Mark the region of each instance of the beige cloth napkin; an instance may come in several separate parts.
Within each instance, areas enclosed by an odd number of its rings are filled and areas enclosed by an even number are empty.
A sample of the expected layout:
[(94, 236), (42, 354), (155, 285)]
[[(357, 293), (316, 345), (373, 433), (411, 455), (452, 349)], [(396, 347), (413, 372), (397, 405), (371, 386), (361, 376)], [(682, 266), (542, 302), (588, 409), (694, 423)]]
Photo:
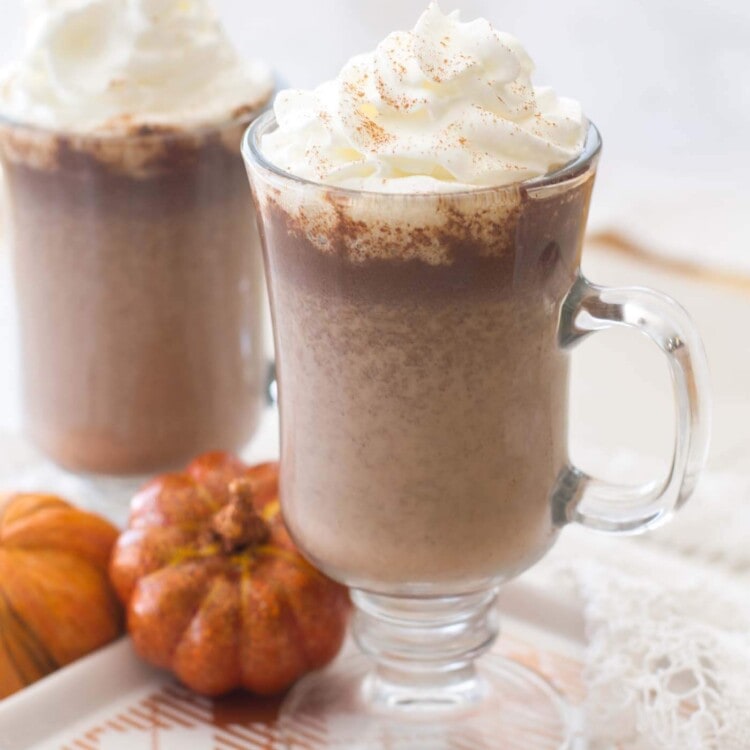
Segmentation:
[(696, 178), (681, 172), (665, 173), (640, 165), (615, 165), (608, 169), (605, 164), (594, 198), (589, 229), (589, 240), (641, 257), (657, 261), (676, 270), (703, 273), (707, 279), (718, 279), (750, 286), (750, 188), (745, 184), (707, 177)]

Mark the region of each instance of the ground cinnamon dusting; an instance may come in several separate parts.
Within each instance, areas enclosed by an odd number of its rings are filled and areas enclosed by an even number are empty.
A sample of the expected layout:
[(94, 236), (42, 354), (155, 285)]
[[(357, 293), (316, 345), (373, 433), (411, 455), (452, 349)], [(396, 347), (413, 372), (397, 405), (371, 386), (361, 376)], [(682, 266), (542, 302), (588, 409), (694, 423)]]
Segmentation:
[(356, 127), (357, 132), (370, 140), (373, 146), (382, 146), (394, 140), (394, 136), (386, 131), (382, 126), (378, 125), (375, 121), (364, 115), (360, 115), (359, 120), (360, 124)]

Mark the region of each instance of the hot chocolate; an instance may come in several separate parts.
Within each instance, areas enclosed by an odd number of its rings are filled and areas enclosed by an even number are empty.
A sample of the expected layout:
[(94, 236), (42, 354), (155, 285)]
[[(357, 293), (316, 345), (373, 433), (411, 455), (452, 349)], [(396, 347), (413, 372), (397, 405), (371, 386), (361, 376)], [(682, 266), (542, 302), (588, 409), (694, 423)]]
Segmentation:
[(242, 132), (272, 94), (272, 78), (265, 66), (245, 64), (236, 55), (206, 2), (185, 3), (132, 0), (101, 12), (101, 4), (85, 1), (74, 7), (60, 3), (35, 5), (25, 55), (0, 80), (0, 157), (5, 168), (21, 330), (23, 384), (27, 431), (51, 459), (72, 470), (111, 474), (143, 473), (175, 465), (204, 450), (241, 448), (255, 429), (264, 395), (263, 289), (258, 237), (239, 151)]
[[(571, 521), (609, 532), (645, 531), (671, 515), (690, 493), (705, 456), (705, 364), (699, 339), (686, 315), (670, 300), (650, 290), (597, 288), (580, 274), (580, 255), (601, 140), (577, 104), (531, 84), (532, 63), (518, 41), (481, 19), (467, 23), (431, 3), (412, 31), (391, 33), (373, 52), (355, 56), (335, 79), (311, 91), (288, 91), (250, 128), (244, 152), (260, 218), (276, 339), (281, 411), (281, 503), (288, 527), (304, 553), (330, 576), (353, 587), (353, 636), (368, 659), (351, 658), (296, 685), (282, 708), (280, 724), (288, 747), (503, 747), (570, 747), (578, 734), (558, 693), (522, 665), (488, 653), (497, 635), (498, 585), (523, 571), (548, 551), (560, 529)], [(667, 480), (630, 488), (599, 481), (571, 463), (567, 454), (568, 353), (590, 332), (625, 325), (646, 334), (666, 353), (675, 384), (677, 423), (674, 462)], [(325, 730), (310, 740), (309, 726)]]
[(591, 162), (539, 190), (530, 181), (575, 160), (583, 150), (586, 125), (578, 105), (530, 85), (531, 63), (517, 41), (480, 20), (466, 25), (432, 4), (413, 31), (393, 34), (372, 53), (355, 57), (335, 80), (311, 92), (281, 92), (275, 107), (277, 122), (255, 137), (261, 163), (250, 170), (261, 217), (274, 313), (282, 415), (282, 501), (289, 528), (309, 557), (335, 578), (371, 592), (468, 592), (519, 573), (547, 551), (557, 534), (549, 496), (566, 464), (568, 359), (557, 340), (561, 304), (576, 278), (593, 176)]
[(75, 470), (113, 474), (145, 472), (169, 466), (207, 449), (241, 447), (251, 436), (260, 413), (264, 389), (263, 287), (257, 231), (248, 209), (250, 199), (238, 150), (244, 121), (198, 135), (150, 134), (113, 138), (104, 144), (97, 139), (70, 137), (16, 127), (0, 129), (0, 144), (10, 196), (11, 235), (21, 330), (24, 399), (27, 430), (39, 447), (59, 464)]

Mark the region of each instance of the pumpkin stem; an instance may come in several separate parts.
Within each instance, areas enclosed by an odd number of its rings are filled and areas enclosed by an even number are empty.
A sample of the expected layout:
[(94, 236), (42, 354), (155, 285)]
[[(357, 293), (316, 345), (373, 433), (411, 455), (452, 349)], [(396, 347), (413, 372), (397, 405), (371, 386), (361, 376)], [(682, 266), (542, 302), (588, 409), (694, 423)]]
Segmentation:
[(270, 530), (268, 524), (256, 511), (253, 503), (254, 493), (252, 482), (248, 479), (236, 479), (229, 485), (230, 499), (228, 503), (212, 517), (211, 529), (221, 545), (224, 552), (228, 554), (236, 553), (245, 548), (265, 543), (270, 537)]

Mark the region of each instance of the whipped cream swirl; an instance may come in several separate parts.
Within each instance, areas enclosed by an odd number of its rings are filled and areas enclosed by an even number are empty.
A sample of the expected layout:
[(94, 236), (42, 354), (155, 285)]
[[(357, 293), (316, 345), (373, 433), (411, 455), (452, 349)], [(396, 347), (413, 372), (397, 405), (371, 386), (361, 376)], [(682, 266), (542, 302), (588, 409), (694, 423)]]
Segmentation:
[(445, 16), (436, 3), (431, 3), (412, 32), (393, 32), (372, 53), (356, 56), (345, 65), (338, 77), (312, 91), (288, 90), (279, 93), (274, 107), (279, 128), (265, 137), (262, 146), (269, 159), (284, 170), (300, 177), (342, 187), (387, 192), (416, 192), (505, 185), (545, 174), (577, 157), (583, 149), (587, 125), (578, 102), (556, 96), (551, 89), (532, 86), (533, 62), (516, 38), (497, 31), (484, 18), (463, 24), (457, 11)]
[(244, 63), (238, 56), (207, 0), (27, 0), (29, 23), (25, 52), (20, 60), (5, 72), (0, 83), (0, 114), (28, 124), (77, 132), (100, 131), (127, 131), (145, 125), (175, 127), (208, 125), (224, 121), (245, 110), (255, 109), (269, 99), (273, 89), (272, 71), (261, 63)]

